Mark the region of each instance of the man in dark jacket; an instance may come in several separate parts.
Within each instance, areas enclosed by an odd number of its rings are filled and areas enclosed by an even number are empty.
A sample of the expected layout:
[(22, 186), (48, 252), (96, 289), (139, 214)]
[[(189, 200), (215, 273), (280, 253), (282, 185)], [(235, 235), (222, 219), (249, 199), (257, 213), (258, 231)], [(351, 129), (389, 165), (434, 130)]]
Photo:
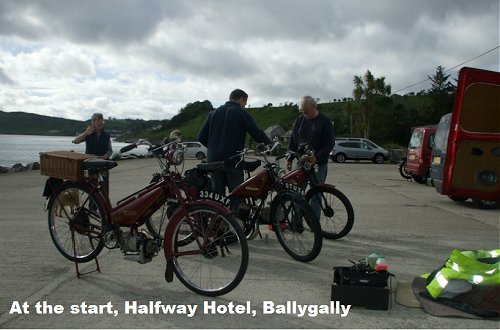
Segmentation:
[(198, 135), (198, 139), (207, 149), (208, 157), (207, 162), (225, 161), (224, 169), (212, 177), (214, 192), (225, 195), (225, 187), (228, 187), (229, 193), (244, 180), (243, 168), (234, 168), (240, 159), (228, 159), (239, 151), (244, 150), (247, 131), (256, 142), (261, 143), (271, 144), (270, 140), (263, 131), (259, 129), (251, 116), (244, 110), (248, 97), (247, 93), (239, 89), (235, 89), (230, 95), (229, 99), (226, 103), (210, 113), (202, 126)]
[[(296, 152), (301, 144), (307, 144), (313, 151), (313, 156), (315, 161), (318, 165), (316, 172), (316, 177), (319, 183), (325, 183), (327, 175), (329, 154), (334, 145), (335, 137), (334, 127), (330, 119), (318, 111), (316, 101), (310, 96), (303, 96), (299, 102), (299, 111), (303, 114), (298, 117), (294, 123), (289, 143), (288, 149)], [(318, 220), (320, 216), (320, 206), (318, 198), (314, 198), (311, 202), (311, 207)], [(287, 161), (287, 169), (292, 170), (292, 161)]]
[[(316, 174), (319, 181), (324, 184), (327, 174), (329, 154), (334, 145), (335, 137), (333, 124), (330, 119), (318, 111), (316, 101), (310, 96), (303, 96), (299, 103), (299, 111), (303, 114), (298, 117), (294, 123), (289, 143), (288, 149), (296, 152), (301, 144), (308, 144), (313, 151), (313, 155), (316, 162), (319, 166)], [(292, 170), (292, 162), (288, 160), (287, 165), (288, 170)]]
[(78, 136), (72, 141), (75, 145), (85, 141), (86, 145), (86, 154), (91, 154), (107, 159), (112, 155), (111, 136), (104, 129), (104, 119), (102, 113), (94, 113), (91, 119), (91, 123), (83, 133)]

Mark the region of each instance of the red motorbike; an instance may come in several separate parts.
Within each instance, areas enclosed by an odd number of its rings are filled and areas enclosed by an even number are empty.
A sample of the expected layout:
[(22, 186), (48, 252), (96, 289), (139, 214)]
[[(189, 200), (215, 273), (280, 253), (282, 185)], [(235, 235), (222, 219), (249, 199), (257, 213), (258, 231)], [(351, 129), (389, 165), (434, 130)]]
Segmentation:
[(195, 169), (186, 172), (186, 178), (191, 177), (190, 181), (198, 190), (198, 197), (204, 199), (213, 199), (224, 202), (228, 202), (234, 200), (238, 200), (238, 206), (235, 212), (236, 217), (241, 223), (245, 234), (248, 239), (254, 239), (258, 234), (262, 237), (259, 224), (270, 224), (284, 250), (293, 258), (302, 262), (308, 262), (314, 259), (319, 255), (322, 245), (321, 227), (318, 220), (313, 214), (305, 198), (300, 192), (300, 188), (283, 177), (285, 173), (277, 163), (269, 161), (268, 157), (280, 144), (276, 144), (272, 147), (258, 146), (257, 155), (262, 158), (251, 161), (245, 161), (245, 156), (249, 153), (247, 148), (230, 158), (240, 158), (237, 165), (249, 173), (260, 167), (263, 159), (262, 170), (247, 179), (226, 196), (220, 196), (211, 191), (210, 174), (222, 170), (223, 162), (199, 164)]
[[(98, 159), (88, 159), (84, 161), (83, 171), (87, 174), (84, 179), (78, 182), (52, 177), (47, 180), (44, 194), (47, 198), (48, 223), (51, 237), (56, 247), (63, 256), (75, 263), (78, 276), (82, 275), (77, 267), (79, 263), (96, 260), (96, 271), (100, 271), (97, 257), (104, 247), (111, 249), (119, 248), (126, 259), (136, 261), (142, 264), (149, 262), (163, 248), (166, 264), (165, 277), (168, 283), (172, 281), (174, 273), (185, 286), (197, 293), (209, 296), (215, 296), (227, 293), (234, 289), (243, 278), (247, 268), (249, 255), (247, 241), (239, 225), (226, 207), (213, 201), (196, 198), (196, 191), (187, 184), (176, 166), (183, 164), (183, 147), (177, 140), (154, 148), (148, 141), (142, 140), (122, 149), (122, 153), (141, 144), (149, 145), (162, 170), (149, 185), (117, 202), (117, 206), (112, 206), (103, 182), (103, 174), (118, 164), (113, 161)], [(166, 225), (162, 235), (154, 235), (140, 227), (152, 218), (160, 219), (160, 223)], [(167, 211), (173, 202), (175, 206), (167, 220)]]

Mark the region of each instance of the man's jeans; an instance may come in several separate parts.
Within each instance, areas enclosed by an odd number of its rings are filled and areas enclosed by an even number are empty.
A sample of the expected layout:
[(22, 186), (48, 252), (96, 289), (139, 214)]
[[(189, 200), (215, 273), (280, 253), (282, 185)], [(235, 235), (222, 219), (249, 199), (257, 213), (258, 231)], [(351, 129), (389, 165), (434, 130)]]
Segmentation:
[[(317, 219), (320, 219), (321, 209), (321, 195), (316, 195), (311, 199), (310, 204), (312, 210)], [(328, 167), (328, 163), (326, 163), (318, 166), (318, 168), (316, 172), (316, 176), (318, 184), (323, 184), (326, 180)]]
[[(216, 193), (225, 196), (232, 192), (234, 189), (244, 181), (244, 173), (242, 169), (232, 167), (228, 167), (224, 166), (221, 170), (212, 173), (212, 190)], [(236, 212), (236, 207), (239, 205), (240, 201), (239, 199), (232, 199), (230, 203), (230, 209)], [(228, 187), (229, 192), (226, 195), (226, 187)]]

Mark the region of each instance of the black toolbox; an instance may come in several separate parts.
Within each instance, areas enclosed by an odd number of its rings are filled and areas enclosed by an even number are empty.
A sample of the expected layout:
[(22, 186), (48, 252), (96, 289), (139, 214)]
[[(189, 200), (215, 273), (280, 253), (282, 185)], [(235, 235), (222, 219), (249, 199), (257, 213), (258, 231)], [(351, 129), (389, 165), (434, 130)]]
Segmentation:
[(388, 310), (391, 302), (391, 286), (390, 273), (386, 271), (375, 271), (368, 266), (363, 264), (357, 264), (351, 267), (334, 267), (334, 272), (331, 296), (331, 301), (339, 301), (344, 305), (363, 306), (368, 309), (383, 310)]

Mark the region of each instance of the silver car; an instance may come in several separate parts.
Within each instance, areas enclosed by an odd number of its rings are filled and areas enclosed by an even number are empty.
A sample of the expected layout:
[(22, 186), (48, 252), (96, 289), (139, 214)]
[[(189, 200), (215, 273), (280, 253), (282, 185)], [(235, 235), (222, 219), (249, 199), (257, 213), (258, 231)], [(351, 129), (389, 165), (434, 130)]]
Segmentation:
[(187, 158), (196, 158), (200, 160), (206, 158), (207, 154), (207, 148), (204, 146), (199, 142), (185, 142), (183, 143), (184, 147), (184, 157)]
[(334, 148), (330, 151), (330, 157), (333, 161), (341, 163), (345, 162), (347, 160), (370, 160), (377, 164), (381, 164), (389, 158), (389, 152), (367, 139), (355, 138), (348, 138), (344, 139), (340, 138), (336, 140)]

